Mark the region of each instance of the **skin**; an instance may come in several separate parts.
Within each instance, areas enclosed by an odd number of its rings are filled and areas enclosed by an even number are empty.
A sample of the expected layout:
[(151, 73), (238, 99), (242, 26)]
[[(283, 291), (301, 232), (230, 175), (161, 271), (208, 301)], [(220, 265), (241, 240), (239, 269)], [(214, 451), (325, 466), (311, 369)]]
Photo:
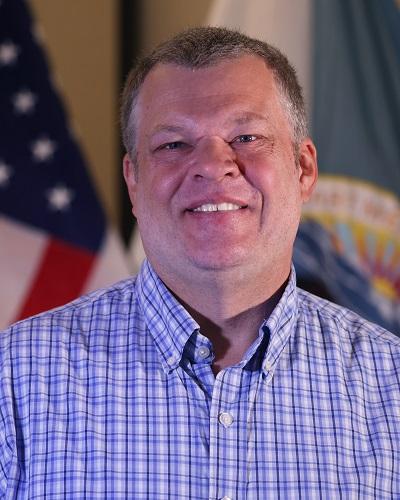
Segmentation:
[[(123, 164), (126, 183), (147, 256), (160, 277), (200, 324), (201, 332), (212, 340), (215, 352), (214, 373), (238, 362), (257, 336), (260, 324), (271, 312), (281, 295), (289, 275), (294, 241), (298, 226), (302, 204), (309, 199), (317, 178), (316, 149), (308, 137), (299, 144), (299, 160), (296, 166), (291, 132), (272, 73), (260, 57), (246, 55), (210, 67), (194, 70), (170, 64), (157, 65), (147, 76), (139, 93), (135, 117), (137, 138), (137, 174), (129, 156), (125, 156)], [(193, 209), (207, 203), (232, 203), (242, 208), (232, 211), (198, 212)]]

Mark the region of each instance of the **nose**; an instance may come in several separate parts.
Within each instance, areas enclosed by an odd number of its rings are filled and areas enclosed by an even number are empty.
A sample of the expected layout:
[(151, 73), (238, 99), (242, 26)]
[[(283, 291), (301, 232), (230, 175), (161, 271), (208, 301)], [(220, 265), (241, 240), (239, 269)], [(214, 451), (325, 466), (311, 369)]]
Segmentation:
[(206, 137), (202, 138), (197, 142), (192, 160), (192, 172), (194, 177), (198, 179), (221, 180), (227, 176), (232, 177), (236, 177), (240, 173), (238, 164), (236, 154), (230, 144), (220, 137), (212, 136), (214, 137)]

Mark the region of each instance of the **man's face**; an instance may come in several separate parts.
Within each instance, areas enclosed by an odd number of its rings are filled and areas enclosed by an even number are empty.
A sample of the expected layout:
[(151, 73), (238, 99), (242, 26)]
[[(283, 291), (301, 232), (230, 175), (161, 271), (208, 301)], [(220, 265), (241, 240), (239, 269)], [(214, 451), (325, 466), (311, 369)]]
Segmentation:
[(260, 57), (247, 56), (225, 61), (213, 66), (194, 70), (170, 64), (157, 65), (147, 76), (139, 93), (136, 111), (136, 141), (138, 172), (136, 177), (128, 155), (124, 161), (124, 173), (145, 249), (149, 259), (162, 278), (169, 276), (188, 280), (195, 279), (198, 273), (212, 273), (233, 270), (237, 273), (243, 271), (250, 276), (262, 273), (282, 273), (288, 275), (293, 244), (299, 221), (302, 202), (310, 196), (316, 176), (315, 148), (309, 139), (300, 144), (300, 165), (296, 166), (289, 123), (283, 110), (273, 75)]

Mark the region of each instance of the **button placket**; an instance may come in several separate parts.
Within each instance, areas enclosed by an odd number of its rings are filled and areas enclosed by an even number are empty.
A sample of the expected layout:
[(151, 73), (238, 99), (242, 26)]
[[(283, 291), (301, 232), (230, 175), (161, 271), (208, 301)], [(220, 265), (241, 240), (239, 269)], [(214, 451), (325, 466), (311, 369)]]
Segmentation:
[(216, 377), (214, 385), (210, 413), (211, 422), (210, 429), (210, 486), (209, 497), (218, 499), (229, 498), (242, 498), (246, 488), (247, 472), (245, 461), (246, 453), (236, 445), (240, 442), (245, 442), (246, 425), (248, 408), (248, 391), (246, 391), (248, 373), (243, 373), (239, 367), (233, 367), (222, 370)]

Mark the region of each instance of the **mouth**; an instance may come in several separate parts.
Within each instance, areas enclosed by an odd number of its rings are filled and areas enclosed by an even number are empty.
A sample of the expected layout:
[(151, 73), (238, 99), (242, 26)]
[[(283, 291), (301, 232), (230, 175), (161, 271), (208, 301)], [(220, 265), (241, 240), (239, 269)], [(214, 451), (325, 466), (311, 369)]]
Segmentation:
[(235, 211), (247, 208), (247, 205), (239, 205), (232, 203), (225, 202), (216, 204), (212, 203), (206, 203), (194, 208), (187, 210), (193, 212), (222, 212)]

